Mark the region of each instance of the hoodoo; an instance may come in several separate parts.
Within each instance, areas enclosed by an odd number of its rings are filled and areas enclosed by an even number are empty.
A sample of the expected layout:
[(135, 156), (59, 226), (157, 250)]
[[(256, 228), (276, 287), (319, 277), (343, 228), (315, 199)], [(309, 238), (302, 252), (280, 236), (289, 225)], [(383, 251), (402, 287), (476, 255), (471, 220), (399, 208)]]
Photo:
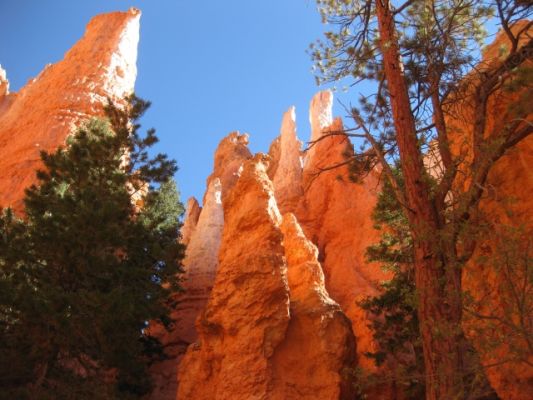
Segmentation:
[(139, 25), (141, 12), (134, 8), (126, 12), (114, 12), (97, 16), (90, 21), (83, 36), (65, 55), (64, 59), (54, 64), (48, 64), (37, 77), (31, 80), (18, 93), (9, 93), (5, 71), (0, 69), (0, 147), (1, 151), (0, 164), (0, 206), (5, 207), (10, 206), (19, 212), (23, 210), (22, 200), (25, 188), (35, 182), (35, 170), (40, 167), (40, 150), (52, 151), (64, 143), (66, 138), (78, 123), (89, 118), (103, 114), (103, 106), (109, 98), (114, 101), (120, 101), (133, 92), (137, 71), (136, 65), (139, 36)]
[(288, 214), (281, 218), (274, 195), (274, 188), (267, 174), (268, 157), (258, 154), (251, 160), (245, 162), (242, 173), (224, 203), (224, 228), (215, 283), (206, 307), (196, 324), (199, 335), (198, 343), (190, 346), (180, 366), (178, 399), (295, 399), (349, 399), (353, 391), (344, 370), (355, 367), (354, 339), (349, 321), (337, 303), (330, 298), (325, 287), (322, 269), (317, 259), (318, 250), (305, 236), (293, 214)]

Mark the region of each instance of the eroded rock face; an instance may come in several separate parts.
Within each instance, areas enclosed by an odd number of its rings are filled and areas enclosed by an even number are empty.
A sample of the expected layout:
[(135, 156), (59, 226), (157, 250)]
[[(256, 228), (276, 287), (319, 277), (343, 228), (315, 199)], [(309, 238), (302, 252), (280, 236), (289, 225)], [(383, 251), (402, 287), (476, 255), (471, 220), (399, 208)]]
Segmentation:
[[(484, 231), (478, 241), (475, 253), (463, 272), (463, 288), (470, 297), (469, 308), (474, 314), (467, 312), (464, 316), (464, 332), (478, 351), (482, 364), (492, 366), (485, 371), (489, 381), (502, 400), (527, 400), (533, 392), (533, 354), (526, 350), (531, 344), (533, 297), (533, 287), (531, 281), (531, 267), (533, 226), (531, 215), (533, 208), (533, 176), (530, 169), (533, 164), (533, 136), (529, 136), (499, 159), (489, 174), (481, 205), (485, 220), (490, 228)], [(466, 154), (466, 161), (461, 167), (468, 171), (472, 154), (472, 138), (474, 113), (468, 101), (455, 103), (451, 114), (459, 117), (447, 120), (454, 145), (451, 149), (457, 154)], [(513, 120), (513, 108), (522, 103), (528, 89), (524, 87), (519, 92), (496, 91), (487, 105), (487, 120), (485, 135), (493, 135), (503, 131), (508, 123)], [(481, 68), (500, 63), (503, 57), (502, 50), (509, 46), (507, 36), (502, 32), (486, 50)], [(511, 28), (515, 31), (524, 27), (529, 21), (520, 21)], [(533, 112), (527, 116), (529, 124), (533, 123)]]
[(316, 140), (323, 136), (324, 130), (332, 125), (333, 121), (332, 106), (333, 108), (333, 94), (329, 89), (316, 94), (311, 101), (309, 113), (309, 120), (311, 127), (311, 142)]
[[(303, 182), (304, 194), (296, 212), (299, 221), (306, 235), (319, 248), (319, 257), (324, 271), (327, 289), (332, 299), (339, 303), (342, 309), (351, 321), (357, 344), (358, 361), (359, 365), (370, 370), (375, 370), (374, 362), (363, 355), (364, 353), (378, 350), (368, 326), (371, 319), (356, 303), (368, 296), (377, 294), (379, 282), (389, 278), (389, 274), (384, 273), (378, 265), (369, 263), (365, 259), (366, 247), (379, 241), (379, 233), (374, 229), (371, 217), (380, 190), (378, 173), (374, 170), (357, 185), (350, 181), (347, 166), (327, 171), (322, 170), (345, 161), (343, 154), (353, 151), (351, 145), (345, 136), (333, 135), (320, 139), (312, 148), (312, 153), (307, 156), (303, 172)], [(311, 102), (310, 118), (312, 125), (312, 139), (316, 140), (321, 138), (319, 128), (324, 136), (331, 132), (341, 132), (343, 128), (341, 119), (327, 120), (331, 115), (332, 96), (330, 92), (321, 92)]]
[(235, 184), (239, 176), (239, 172), (244, 162), (252, 157), (252, 155), (247, 147), (250, 135), (237, 132), (232, 132), (223, 139), (219, 144), (215, 153), (214, 162), (214, 167), (213, 172), (208, 179), (208, 187), (212, 179), (220, 179), (222, 186), (222, 202), (224, 200)]
[(330, 298), (325, 286), (323, 270), (318, 260), (318, 250), (305, 236), (294, 215), (289, 213), (284, 215), (281, 227), (287, 265), (290, 300), (290, 321), (284, 340), (276, 350), (273, 360), (276, 379), (270, 399), (288, 400), (341, 399), (353, 399), (353, 387), (346, 374), (347, 370), (355, 367), (355, 344), (350, 321), (341, 310), (340, 306)]
[(44, 150), (51, 151), (62, 145), (74, 126), (85, 119), (102, 114), (102, 107), (108, 96), (116, 102), (133, 92), (136, 75), (137, 46), (139, 38), (140, 11), (133, 8), (126, 12), (117, 12), (99, 15), (91, 20), (82, 39), (70, 50), (66, 53), (63, 60), (55, 64), (46, 66), (44, 70), (17, 93), (8, 94), (5, 72), (0, 77), (0, 185), (3, 189), (0, 193), (0, 206), (11, 206), (18, 212), (22, 212), (22, 200), (25, 188), (35, 182), (35, 171), (40, 165), (39, 151)]
[(202, 295), (206, 300), (214, 281), (218, 263), (218, 254), (224, 222), (224, 218), (221, 198), (222, 192), (222, 186), (219, 179), (215, 178), (210, 184), (205, 195), (205, 204), (199, 216), (198, 222), (187, 247), (184, 262), (185, 273), (183, 285), (189, 295)]
[[(369, 316), (356, 304), (359, 300), (377, 293), (378, 282), (389, 277), (376, 266), (367, 264), (364, 258), (366, 247), (378, 241), (378, 234), (373, 227), (371, 216), (379, 188), (377, 173), (372, 173), (357, 185), (349, 182), (347, 168), (317, 174), (321, 169), (344, 161), (343, 154), (351, 148), (345, 137), (335, 135), (323, 138), (315, 144), (303, 168), (300, 159), (300, 141), (296, 138), (294, 110), (290, 109), (284, 116), (280, 137), (271, 146), (273, 166), (257, 167), (257, 158), (248, 164), (240, 178), (235, 174), (225, 174), (230, 183), (237, 179), (236, 187), (226, 193), (232, 200), (223, 202), (226, 217), (222, 247), (219, 256), (220, 264), (213, 291), (202, 317), (198, 320), (199, 344), (191, 346), (181, 367), (179, 398), (203, 399), (214, 398), (254, 398), (283, 399), (315, 398), (334, 399), (349, 398), (353, 387), (342, 372), (354, 367), (356, 346), (359, 366), (373, 370), (375, 364), (364, 356), (365, 352), (377, 350), (369, 327)], [(263, 257), (269, 266), (268, 255), (285, 255), (288, 267), (289, 288), (286, 294), (290, 300), (290, 318), (283, 329), (278, 324), (277, 336), (282, 336), (271, 356), (267, 357), (235, 332), (244, 332), (248, 335), (257, 328), (255, 321), (264, 317), (247, 319), (224, 308), (230, 301), (260, 316), (269, 311), (264, 309), (264, 296), (269, 297), (269, 284), (263, 289), (255, 286), (256, 271), (240, 265), (254, 265), (257, 256)], [(331, 119), (332, 96), (329, 91), (316, 95), (311, 104), (312, 138), (318, 139), (332, 131), (342, 131), (342, 121)], [(225, 384), (230, 379), (227, 364), (251, 371), (258, 364), (260, 373), (248, 372), (260, 384), (257, 389), (235, 377), (237, 383)], [(278, 232), (277, 206), (268, 214), (266, 204), (276, 204), (279, 197), (285, 211), (295, 211), (302, 226), (288, 213), (282, 226), (283, 236), (274, 240), (273, 231)], [(244, 153), (219, 149), (216, 165), (227, 165), (228, 155)], [(240, 347), (253, 353), (239, 359), (236, 350), (226, 350), (229, 341), (230, 348), (240, 342)], [(390, 394), (386, 388), (372, 398), (387, 398)], [(257, 214), (271, 216), (270, 220), (257, 221)], [(220, 146), (225, 149), (232, 141), (225, 139)], [(256, 173), (244, 172), (253, 164)], [(263, 245), (263, 236), (270, 237), (268, 245)], [(281, 240), (276, 252), (272, 253), (274, 244)], [(250, 183), (255, 179), (264, 182), (260, 185)], [(249, 292), (257, 292), (253, 301)], [(261, 324), (258, 332), (264, 332), (265, 327)], [(229, 222), (228, 215), (237, 215)], [(223, 272), (232, 278), (222, 278)], [(228, 333), (235, 324), (239, 327)], [(264, 254), (264, 246), (271, 248)], [(222, 269), (222, 259), (227, 266)]]
[[(295, 210), (303, 194), (302, 181), (302, 168), (301, 149), (302, 143), (298, 139), (296, 135), (296, 117), (294, 107), (291, 107), (283, 116), (282, 124), (279, 139), (279, 158), (276, 164), (276, 168), (272, 179), (275, 190), (275, 195), (279, 209), (283, 213), (296, 211)], [(273, 150), (276, 147), (272, 146)]]
[(316, 247), (306, 239), (293, 214), (286, 214), (280, 227), (281, 219), (275, 200), (273, 187), (267, 175), (267, 157), (259, 154), (245, 164), (242, 174), (224, 204), (225, 224), (219, 258), (220, 262), (214, 287), (205, 310), (196, 323), (200, 341), (190, 347), (180, 366), (179, 389), (178, 399), (266, 399), (270, 400), (311, 399), (350, 399), (354, 391), (345, 374), (347, 368), (353, 368), (355, 358), (354, 339), (349, 320), (327, 293)]
[(0, 66), (0, 99), (9, 94), (9, 81), (7, 80), (6, 71)]
[(150, 398), (156, 400), (175, 399), (178, 385), (177, 367), (188, 346), (196, 341), (198, 336), (195, 327), (196, 320), (206, 305), (214, 283), (218, 267), (218, 259), (224, 222), (223, 199), (233, 187), (239, 178), (243, 163), (250, 158), (251, 154), (247, 147), (249, 135), (232, 132), (221, 141), (215, 153), (214, 170), (206, 182), (208, 186), (203, 199), (203, 208), (200, 208), (195, 199), (190, 199), (187, 208), (187, 214), (182, 231), (182, 242), (187, 244), (186, 255), (183, 261), (184, 271), (181, 285), (185, 291), (175, 296), (176, 307), (170, 313), (174, 322), (169, 332), (158, 326), (152, 326), (151, 333), (161, 341), (171, 359), (152, 365), (151, 374), (156, 384)]
[(187, 245), (196, 227), (202, 209), (199, 204), (196, 198), (192, 197), (188, 199), (186, 207), (186, 211), (183, 225), (180, 230), (181, 236), (181, 243)]
[(271, 359), (275, 350), (283, 339), (289, 322), (289, 301), (285, 262), (283, 257), (282, 236), (278, 226), (281, 219), (274, 197), (272, 185), (267, 176), (263, 156), (259, 155), (252, 160), (246, 162), (240, 178), (224, 202), (224, 218), (225, 222), (219, 258), (219, 267), (209, 301), (197, 324), (199, 343), (190, 347), (180, 366), (180, 381), (178, 399), (267, 399), (273, 380), (273, 375)]
[[(162, 326), (156, 325), (150, 327), (150, 334), (158, 338), (164, 347), (166, 354), (171, 358), (155, 364), (151, 367), (150, 372), (153, 379), (155, 388), (149, 397), (154, 400), (175, 399), (178, 385), (177, 376), (177, 368), (188, 346), (197, 339), (197, 333), (194, 326), (196, 319), (205, 307), (209, 295), (213, 286), (218, 265), (218, 253), (220, 245), (224, 219), (221, 199), (222, 187), (219, 179), (215, 178), (211, 182), (204, 197), (205, 202), (190, 237), (183, 262), (185, 272), (181, 282), (184, 292), (175, 295), (176, 306), (172, 309), (170, 314), (173, 324), (170, 330), (165, 330)], [(194, 215), (199, 208), (198, 203), (192, 200), (187, 216), (194, 219)]]

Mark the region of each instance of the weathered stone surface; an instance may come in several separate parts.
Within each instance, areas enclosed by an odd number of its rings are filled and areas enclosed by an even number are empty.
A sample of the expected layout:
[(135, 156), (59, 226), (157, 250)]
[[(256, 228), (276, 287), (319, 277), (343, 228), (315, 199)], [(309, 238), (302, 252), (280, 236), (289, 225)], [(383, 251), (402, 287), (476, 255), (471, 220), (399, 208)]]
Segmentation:
[(270, 160), (267, 172), (268, 175), (271, 180), (273, 179), (277, 169), (280, 158), (281, 151), (280, 146), (280, 138), (278, 135), (272, 142), (269, 148), (268, 155), (270, 156)]
[[(491, 365), (486, 371), (489, 382), (502, 400), (525, 400), (530, 398), (533, 391), (533, 355), (530, 350), (533, 327), (533, 287), (531, 283), (531, 260), (531, 248), (533, 233), (531, 214), (533, 209), (533, 176), (530, 169), (533, 164), (533, 136), (529, 136), (503, 156), (493, 167), (488, 177), (481, 205), (485, 220), (490, 228), (483, 232), (477, 243), (476, 252), (464, 270), (463, 279), (463, 289), (472, 297), (468, 308), (476, 314), (465, 313), (464, 324), (465, 332), (478, 351), (483, 365)], [(448, 118), (454, 153), (466, 155), (460, 176), (470, 177), (470, 165), (472, 157), (472, 138), (474, 114), (467, 97), (475, 94), (466, 92), (466, 101), (453, 104), (451, 114), (458, 118)], [(487, 105), (487, 122), (485, 130), (485, 136), (501, 133), (507, 124), (515, 118), (512, 109), (527, 99), (522, 97), (528, 89), (524, 86), (520, 92), (497, 91)], [(506, 35), (502, 32), (484, 52), (481, 70), (500, 62), (505, 55), (502, 50), (509, 46)], [(520, 21), (512, 28), (516, 31), (523, 28), (528, 21)], [(533, 125), (533, 113), (529, 112), (528, 122)], [(465, 183), (458, 178), (457, 186), (461, 187)], [(470, 76), (466, 79), (476, 79)]]
[(317, 93), (312, 99), (310, 103), (309, 114), (309, 119), (311, 130), (309, 145), (305, 153), (304, 162), (304, 167), (311, 163), (316, 151), (317, 145), (313, 144), (324, 135), (324, 131), (333, 127), (338, 127), (332, 125), (334, 121), (333, 120), (332, 108), (333, 104), (333, 94), (330, 90), (326, 90)]
[(181, 243), (187, 245), (197, 225), (200, 214), (202, 209), (199, 205), (198, 201), (193, 197), (188, 199), (186, 207), (186, 211), (183, 225), (180, 230), (181, 236)]
[(351, 324), (338, 305), (328, 296), (321, 267), (317, 260), (318, 250), (304, 235), (293, 214), (286, 214), (280, 229), (281, 218), (278, 211), (264, 156), (258, 154), (254, 159), (246, 162), (242, 174), (224, 205), (225, 221), (219, 266), (214, 287), (205, 310), (197, 322), (200, 342), (190, 346), (180, 366), (180, 382), (178, 399), (267, 399), (271, 400), (310, 399), (347, 399), (352, 397), (352, 387), (344, 374), (346, 368), (354, 367), (355, 353)]
[(283, 257), (282, 236), (278, 226), (281, 220), (274, 197), (272, 185), (267, 176), (263, 156), (259, 155), (252, 160), (246, 162), (240, 178), (224, 202), (224, 217), (225, 221), (217, 275), (208, 303), (197, 324), (199, 344), (190, 346), (180, 366), (180, 383), (178, 393), (178, 399), (267, 399), (273, 380), (273, 374), (271, 360), (276, 348), (284, 338), (289, 320), (289, 302), (285, 263)]
[[(369, 263), (365, 260), (366, 247), (379, 241), (379, 233), (374, 229), (371, 217), (380, 188), (378, 172), (372, 171), (358, 184), (350, 183), (347, 167), (342, 167), (326, 171), (321, 169), (341, 163), (346, 159), (342, 155), (353, 150), (346, 136), (333, 135), (319, 140), (312, 148), (311, 157), (307, 156), (303, 176), (304, 195), (296, 212), (299, 221), (306, 235), (319, 248), (319, 259), (323, 267), (326, 281), (326, 287), (332, 299), (339, 303), (343, 311), (351, 321), (356, 340), (359, 365), (370, 370), (375, 370), (374, 362), (363, 355), (367, 352), (377, 350), (369, 325), (369, 317), (356, 303), (368, 296), (378, 294), (378, 282), (390, 278), (389, 274), (383, 272), (377, 264)], [(318, 129), (322, 129), (322, 135), (326, 135), (330, 132), (339, 132), (343, 130), (341, 119), (336, 119), (328, 126), (324, 126), (331, 115), (332, 95), (328, 92), (323, 92), (316, 95), (311, 104), (312, 140), (321, 139)]]
[(222, 188), (219, 178), (212, 180), (207, 190), (205, 197), (205, 203), (197, 223), (196, 228), (192, 235), (186, 250), (186, 256), (184, 260), (185, 275), (183, 284), (189, 296), (201, 294), (206, 300), (215, 279), (216, 270), (218, 265), (218, 255), (224, 222), (223, 208), (221, 200)]
[(333, 120), (333, 115), (332, 111), (333, 103), (333, 94), (329, 89), (318, 93), (312, 98), (309, 113), (309, 120), (311, 127), (311, 136), (310, 141), (315, 141), (322, 137), (325, 129), (331, 127)]
[[(160, 339), (171, 359), (154, 365), (150, 370), (157, 383), (151, 398), (155, 400), (175, 399), (178, 384), (177, 367), (188, 346), (197, 339), (195, 321), (205, 307), (214, 282), (218, 266), (218, 255), (224, 222), (223, 197), (235, 184), (240, 175), (242, 164), (252, 156), (247, 147), (248, 135), (232, 132), (221, 141), (215, 153), (214, 167), (213, 172), (207, 180), (207, 189), (203, 199), (204, 206), (201, 210), (195, 200), (189, 201), (186, 220), (182, 230), (182, 242), (187, 244), (186, 256), (183, 262), (185, 273), (182, 278), (182, 286), (185, 292), (175, 295), (176, 306), (170, 314), (174, 322), (169, 332), (159, 327), (153, 327), (152, 333)], [(224, 192), (224, 187), (230, 188)]]
[(275, 352), (273, 362), (276, 379), (269, 399), (290, 400), (319, 399), (323, 400), (346, 399), (353, 399), (353, 387), (347, 378), (346, 370), (355, 367), (355, 343), (350, 322), (341, 310), (338, 304), (331, 299), (326, 291), (323, 272), (318, 259), (318, 250), (305, 236), (293, 214), (285, 214), (281, 227), (287, 265), (290, 296), (290, 322), (285, 338)]
[(0, 66), (0, 121), (3, 114), (7, 113), (7, 111), (16, 98), (18, 94), (9, 92), (9, 82), (7, 78), (7, 74), (5, 70)]
[(241, 134), (238, 132), (232, 132), (223, 139), (219, 144), (215, 153), (214, 162), (214, 167), (213, 172), (208, 179), (208, 187), (212, 179), (220, 179), (222, 186), (222, 202), (224, 202), (228, 194), (235, 184), (239, 176), (239, 172), (243, 163), (252, 157), (252, 155), (247, 147), (249, 136), (248, 134)]
[[(204, 197), (205, 202), (189, 240), (185, 258), (183, 262), (185, 272), (181, 285), (185, 291), (175, 295), (176, 306), (171, 312), (170, 316), (173, 321), (173, 325), (169, 331), (157, 325), (151, 327), (150, 334), (158, 338), (164, 346), (166, 353), (172, 358), (152, 365), (150, 372), (155, 384), (155, 389), (151, 394), (151, 399), (156, 400), (175, 399), (178, 384), (177, 377), (177, 367), (188, 345), (196, 341), (197, 335), (194, 327), (196, 319), (205, 306), (213, 285), (218, 265), (218, 252), (220, 245), (224, 220), (221, 198), (222, 187), (219, 179), (215, 178), (211, 182)], [(198, 204), (193, 201), (190, 210), (195, 213), (194, 209), (199, 209)]]
[(282, 124), (279, 139), (279, 158), (275, 172), (272, 179), (274, 187), (276, 200), (281, 213), (294, 211), (303, 194), (302, 181), (302, 168), (301, 149), (302, 143), (297, 139), (296, 132), (295, 110), (292, 106), (283, 116)]
[[(139, 37), (139, 27), (140, 11), (133, 8), (126, 12), (117, 12), (99, 15), (90, 21), (83, 37), (65, 56), (63, 60), (55, 64), (46, 66), (37, 78), (33, 79), (15, 95), (0, 96), (0, 185), (3, 189), (0, 193), (0, 207), (13, 206), (17, 212), (21, 212), (24, 189), (35, 182), (35, 171), (40, 165), (39, 150), (51, 151), (62, 145), (74, 126), (83, 119), (102, 114), (102, 105), (108, 97), (118, 101), (133, 91), (136, 75), (137, 46)], [(6, 78), (0, 78), (0, 92), (7, 94)], [(4, 104), (7, 97), (10, 104)]]
[[(316, 249), (303, 235), (297, 234), (296, 221), (288, 222), (285, 249), (289, 263), (307, 253), (307, 262), (295, 267), (295, 278), (290, 286), (291, 317), (285, 339), (279, 341), (279, 350), (268, 360), (262, 359), (262, 382), (271, 382), (267, 398), (313, 398), (313, 393), (321, 392), (321, 398), (343, 398), (350, 390), (339, 371), (351, 364), (356, 341), (346, 324), (343, 312), (349, 316), (356, 337), (360, 365), (373, 370), (374, 364), (361, 354), (367, 351), (375, 351), (376, 347), (369, 327), (369, 318), (357, 305), (358, 300), (377, 293), (378, 282), (389, 277), (374, 265), (368, 265), (364, 258), (366, 247), (378, 240), (378, 234), (373, 227), (371, 215), (379, 188), (377, 172), (372, 172), (359, 186), (348, 181), (348, 172), (345, 168), (317, 174), (321, 168), (341, 163), (349, 142), (343, 136), (330, 136), (317, 142), (303, 169), (300, 160), (300, 142), (296, 139), (293, 109), (285, 114), (279, 139), (271, 147), (276, 168), (267, 169), (274, 180), (273, 189), (277, 196), (284, 200), (286, 209), (296, 209), (308, 238), (317, 245), (326, 277), (324, 286), (321, 267), (313, 254)], [(205, 312), (198, 323), (200, 345), (199, 349), (192, 346), (182, 367), (182, 382), (179, 390), (182, 398), (204, 399), (220, 394), (214, 392), (227, 372), (222, 372), (222, 360), (229, 356), (218, 342), (228, 343), (224, 324), (234, 325), (232, 313), (212, 308), (221, 300), (213, 302), (222, 269), (218, 271), (215, 286)], [(253, 221), (256, 211), (247, 211), (256, 196), (241, 187), (240, 179), (234, 189), (225, 193), (232, 198), (241, 198), (239, 203), (224, 203), (225, 214), (239, 212), (242, 231), (224, 225), (224, 237), (230, 237), (226, 230), (233, 232), (233, 239), (223, 246), (220, 255), (229, 264), (231, 260), (228, 255), (231, 249), (236, 258), (252, 257), (251, 249), (244, 250), (240, 238), (244, 235), (253, 238), (265, 231), (264, 225)], [(314, 137), (319, 139), (318, 128), (324, 134), (332, 130), (341, 131), (342, 127), (340, 120), (331, 121), (332, 94), (326, 91), (312, 101), (310, 119), (313, 123)], [(233, 141), (224, 139), (214, 166), (219, 165), (219, 176), (222, 165), (228, 164), (229, 154), (239, 154), (237, 165), (243, 161), (242, 152), (235, 152)], [(237, 299), (241, 294), (227, 292), (237, 287), (224, 279), (225, 289), (220, 288), (226, 298)], [(257, 238), (251, 248), (263, 255), (263, 243)], [(243, 388), (235, 398), (246, 398), (252, 393)], [(237, 174), (226, 174), (228, 182), (236, 182)], [(306, 374), (310, 371), (302, 363), (313, 367), (312, 379)], [(210, 317), (216, 315), (216, 328)], [(244, 297), (239, 304), (247, 308)], [(216, 369), (209, 369), (207, 365), (217, 365)], [(388, 397), (388, 391), (384, 390), (383, 398)], [(241, 344), (251, 351), (257, 349)], [(249, 354), (247, 359), (257, 361)], [(239, 383), (234, 386), (246, 387)], [(250, 331), (240, 326), (240, 330)]]

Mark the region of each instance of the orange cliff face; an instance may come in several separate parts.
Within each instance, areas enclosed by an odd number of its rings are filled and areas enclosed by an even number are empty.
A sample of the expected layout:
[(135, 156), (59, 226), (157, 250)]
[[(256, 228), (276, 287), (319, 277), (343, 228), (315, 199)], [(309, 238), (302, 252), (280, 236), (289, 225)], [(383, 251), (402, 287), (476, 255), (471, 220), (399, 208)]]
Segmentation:
[(188, 346), (196, 341), (198, 336), (195, 326), (195, 321), (205, 307), (214, 284), (219, 262), (219, 252), (224, 224), (223, 202), (227, 197), (238, 180), (243, 163), (252, 156), (247, 146), (249, 135), (233, 132), (221, 140), (215, 153), (213, 173), (207, 178), (207, 189), (203, 198), (203, 208), (199, 207), (197, 199), (192, 198), (188, 201), (185, 221), (181, 230), (183, 243), (187, 245), (186, 254), (183, 261), (184, 271), (181, 285), (185, 291), (174, 296), (176, 306), (170, 311), (174, 326), (168, 331), (155, 324), (150, 328), (150, 333), (159, 339), (164, 346), (169, 359), (153, 364), (150, 371), (155, 384), (155, 388), (149, 399), (158, 400), (175, 399), (178, 382), (177, 377), (177, 368)]
[(311, 131), (311, 141), (315, 143), (307, 153), (304, 163), (302, 183), (304, 194), (295, 212), (307, 237), (317, 245), (326, 280), (326, 286), (332, 298), (337, 301), (350, 319), (357, 342), (358, 364), (366, 369), (375, 370), (374, 362), (363, 354), (378, 350), (368, 326), (371, 322), (369, 315), (358, 306), (358, 302), (369, 296), (378, 294), (379, 282), (390, 278), (389, 274), (383, 272), (379, 265), (367, 262), (365, 258), (366, 248), (379, 240), (379, 233), (375, 228), (371, 217), (380, 188), (378, 171), (372, 171), (357, 184), (350, 182), (348, 170), (346, 166), (324, 171), (325, 168), (341, 164), (345, 161), (343, 154), (353, 151), (351, 145), (345, 136), (328, 134), (342, 132), (343, 128), (341, 119), (333, 120), (331, 110), (333, 99), (331, 92), (327, 91), (318, 94), (312, 99), (310, 111)]
[[(531, 169), (533, 162), (533, 136), (529, 136), (511, 149), (496, 162), (489, 174), (481, 204), (483, 223), (487, 225), (477, 243), (476, 250), (463, 272), (463, 289), (468, 296), (467, 311), (464, 315), (464, 331), (478, 352), (482, 364), (488, 366), (485, 371), (488, 379), (500, 398), (506, 400), (529, 400), (533, 391), (533, 355), (531, 351), (531, 342), (533, 302), (533, 285), (531, 281), (531, 255), (533, 231), (532, 215), (533, 209), (533, 176)], [(469, 172), (472, 153), (472, 139), (474, 112), (468, 100), (473, 94), (466, 89), (465, 100), (452, 104), (448, 121), (450, 135), (453, 139), (452, 151), (456, 154), (466, 154), (466, 162), (460, 167)], [(528, 88), (523, 85), (517, 93), (498, 89), (487, 104), (487, 121), (484, 136), (495, 135), (504, 130), (506, 125), (514, 119), (512, 108), (531, 98), (521, 96), (528, 95)], [(503, 31), (483, 53), (483, 62), (478, 66), (481, 70), (502, 61), (506, 54), (501, 51), (509, 45)], [(519, 21), (512, 30), (522, 29), (528, 21)], [(526, 123), (533, 124), (533, 114), (530, 106)], [(461, 181), (456, 184), (461, 188), (465, 182)], [(531, 59), (527, 64), (530, 69), (533, 65)], [(524, 257), (529, 246), (528, 260)]]
[[(378, 240), (378, 234), (373, 227), (371, 215), (379, 191), (378, 172), (373, 172), (359, 184), (349, 182), (347, 168), (317, 174), (320, 169), (342, 162), (348, 143), (342, 136), (324, 137), (304, 155), (296, 134), (295, 113), (293, 107), (284, 114), (279, 137), (272, 144), (270, 157), (258, 156), (248, 162), (249, 153), (232, 133), (221, 142), (215, 158), (215, 171), (208, 180), (208, 185), (225, 176), (227, 191), (221, 183), (221, 207), (224, 211), (222, 242), (218, 255), (218, 266), (201, 256), (193, 263), (184, 263), (189, 282), (184, 286), (210, 285), (201, 275), (209, 263), (214, 286), (203, 292), (204, 311), (197, 307), (191, 314), (180, 304), (176, 310), (179, 329), (194, 333), (193, 314), (199, 315), (196, 325), (199, 338), (189, 349), (179, 368), (179, 399), (235, 398), (296, 399), (349, 399), (354, 389), (347, 376), (358, 365), (372, 369), (373, 365), (363, 354), (377, 349), (369, 329), (370, 317), (356, 304), (360, 300), (378, 292), (379, 282), (388, 277), (375, 265), (366, 264), (364, 257), (366, 247)], [(260, 286), (256, 276), (271, 277), (253, 266), (258, 257), (263, 260), (262, 268), (274, 268), (273, 276), (287, 275), (288, 318), (285, 325), (267, 328), (272, 306), (279, 307), (271, 301), (270, 285)], [(320, 92), (311, 102), (312, 141), (335, 129), (343, 129), (340, 120), (333, 121), (331, 116), (332, 96), (331, 92)], [(272, 353), (266, 356), (260, 345), (267, 330), (281, 336)], [(183, 305), (197, 293), (195, 289), (183, 295)], [(388, 389), (382, 389), (375, 399), (389, 397)], [(196, 253), (191, 238), (187, 257)], [(257, 387), (247, 383), (248, 379), (263, 383)], [(240, 307), (252, 315), (235, 313)], [(278, 209), (287, 214), (280, 220)], [(207, 207), (210, 198), (207, 193), (204, 201)], [(226, 309), (229, 302), (237, 304)]]
[(289, 320), (289, 300), (285, 265), (283, 257), (282, 236), (278, 226), (281, 219), (273, 196), (271, 184), (266, 176), (265, 166), (259, 158), (247, 163), (232, 193), (227, 196), (224, 206), (224, 228), (215, 283), (206, 307), (197, 323), (200, 344), (190, 346), (188, 351), (180, 366), (179, 399), (201, 399), (266, 398), (273, 379), (271, 359), (275, 350), (283, 339)]
[(41, 166), (39, 151), (52, 151), (64, 144), (66, 138), (77, 124), (86, 119), (104, 114), (102, 108), (108, 97), (117, 102), (133, 92), (137, 72), (136, 65), (139, 31), (140, 11), (133, 8), (126, 12), (117, 12), (99, 15), (90, 21), (83, 37), (66, 54), (62, 61), (49, 65), (17, 93), (9, 93), (5, 71), (0, 69), (0, 185), (0, 207), (12, 207), (20, 214), (23, 210), (24, 189), (35, 182), (35, 170)]
[(224, 203), (224, 227), (215, 282), (206, 307), (197, 321), (198, 343), (190, 346), (180, 366), (180, 382), (177, 399), (336, 399), (351, 398), (351, 388), (343, 374), (344, 369), (353, 366), (354, 357), (353, 338), (349, 322), (335, 302), (330, 299), (324, 286), (323, 274), (317, 259), (318, 250), (305, 237), (294, 216), (289, 214), (282, 219), (275, 200), (273, 186), (267, 175), (268, 157), (258, 154), (251, 160), (245, 162), (240, 177)]

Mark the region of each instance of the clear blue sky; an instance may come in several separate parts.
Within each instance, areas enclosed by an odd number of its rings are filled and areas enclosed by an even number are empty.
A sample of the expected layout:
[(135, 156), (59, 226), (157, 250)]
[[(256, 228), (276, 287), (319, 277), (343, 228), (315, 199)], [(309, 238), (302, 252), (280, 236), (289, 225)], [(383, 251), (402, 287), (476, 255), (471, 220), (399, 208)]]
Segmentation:
[(323, 28), (314, 0), (210, 0), (206, 1), (156, 0), (137, 1), (105, 0), (0, 0), (0, 63), (6, 69), (12, 92), (16, 91), (31, 78), (36, 76), (47, 63), (57, 62), (83, 34), (87, 22), (96, 14), (137, 6), (142, 12), (136, 93), (154, 104), (142, 122), (145, 128), (155, 127), (161, 140), (157, 148), (177, 160), (180, 168), (176, 176), (184, 202), (191, 194), (201, 199), (205, 186), (205, 180), (212, 169), (214, 151), (219, 141), (228, 133), (235, 130), (250, 133), (252, 151), (267, 151), (270, 143), (278, 134), (283, 112), (291, 105), (296, 105), (299, 138), (306, 140), (309, 136), (308, 107), (311, 97), (318, 89), (310, 69), (312, 64), (306, 50), (310, 42), (320, 37)]

